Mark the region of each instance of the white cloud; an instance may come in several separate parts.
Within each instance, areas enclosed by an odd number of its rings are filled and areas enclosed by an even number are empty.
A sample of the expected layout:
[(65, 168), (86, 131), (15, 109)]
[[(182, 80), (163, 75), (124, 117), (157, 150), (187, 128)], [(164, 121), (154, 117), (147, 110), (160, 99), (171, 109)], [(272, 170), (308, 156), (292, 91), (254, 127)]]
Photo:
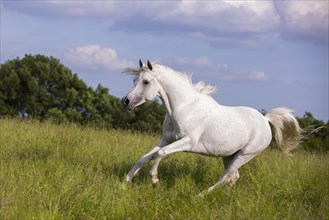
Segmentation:
[(249, 79), (257, 81), (262, 81), (267, 80), (269, 79), (269, 75), (266, 73), (262, 71), (252, 71), (251, 73), (250, 71), (249, 77), (248, 75)]
[(7, 1), (3, 3), (5, 8), (34, 15), (96, 19), (105, 19), (112, 22), (111, 28), (119, 31), (154, 34), (177, 35), (186, 36), (213, 44), (220, 45), (252, 47), (265, 44), (281, 36), (287, 39), (300, 39), (328, 44), (328, 1), (234, 1), (230, 0), (218, 1), (52, 1), (45, 1), (11, 2)]
[(284, 1), (276, 4), (279, 6), (286, 23), (288, 27), (289, 26), (296, 29), (307, 29), (311, 28), (320, 29), (328, 29), (328, 2), (324, 1)]
[(180, 37), (188, 37), (210, 43), (210, 44), (234, 46), (253, 46), (261, 44), (267, 40), (278, 36), (276, 31), (280, 23), (280, 16), (276, 13), (275, 8), (272, 2), (266, 1), (253, 2), (237, 1), (175, 1), (167, 4), (145, 3), (136, 5), (135, 12), (132, 16), (121, 20), (119, 19), (115, 20), (113, 27), (116, 30), (139, 33), (144, 32), (153, 34), (170, 35), (180, 35)]
[(78, 68), (87, 69), (93, 71), (109, 71), (118, 70), (120, 71), (128, 67), (134, 65), (129, 61), (119, 58), (117, 53), (114, 49), (110, 48), (104, 48), (99, 45), (83, 45), (85, 46), (80, 46), (70, 50), (64, 56), (66, 61), (70, 64)]
[(209, 58), (205, 56), (201, 56), (203, 57), (198, 57), (194, 58), (190, 57), (181, 57), (174, 60), (167, 62), (174, 66), (178, 69), (181, 69), (188, 72), (193, 74), (193, 75), (213, 77), (224, 80), (231, 81), (237, 81), (235, 80), (244, 81), (266, 81), (270, 79), (270, 75), (264, 71), (254, 70), (248, 70), (233, 66), (223, 63), (217, 63), (213, 61)]
[(124, 12), (115, 1), (78, 1), (62, 1), (45, 0), (41, 1), (5, 1), (5, 8), (17, 11), (22, 13), (26, 13), (31, 14), (38, 16), (54, 17), (85, 18), (104, 18), (123, 17), (131, 13), (124, 13)]
[(245, 1), (206, 1), (202, 2), (194, 1), (181, 1), (179, 8), (175, 11), (175, 16), (171, 16), (172, 21), (176, 18), (184, 18), (176, 21), (194, 25), (207, 27), (217, 31), (242, 32), (257, 32), (270, 29), (279, 24), (279, 17), (276, 13), (272, 2), (268, 1), (249, 2)]
[(278, 12), (281, 16), (282, 24), (282, 35), (290, 38), (312, 40), (316, 42), (328, 44), (329, 20), (329, 1), (278, 1), (276, 5)]

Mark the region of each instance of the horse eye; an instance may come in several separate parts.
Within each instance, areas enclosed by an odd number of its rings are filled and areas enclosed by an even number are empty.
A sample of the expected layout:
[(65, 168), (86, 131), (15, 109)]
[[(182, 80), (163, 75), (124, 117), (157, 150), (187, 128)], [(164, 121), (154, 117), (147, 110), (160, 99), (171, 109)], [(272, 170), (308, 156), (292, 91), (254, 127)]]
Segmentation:
[(146, 85), (148, 85), (150, 82), (147, 80), (143, 80), (143, 84)]

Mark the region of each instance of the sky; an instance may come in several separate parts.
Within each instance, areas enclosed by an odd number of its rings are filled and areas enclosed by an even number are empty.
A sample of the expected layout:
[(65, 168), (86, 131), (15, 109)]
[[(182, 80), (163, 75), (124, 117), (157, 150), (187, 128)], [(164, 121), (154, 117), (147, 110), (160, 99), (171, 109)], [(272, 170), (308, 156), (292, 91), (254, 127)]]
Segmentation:
[(315, 118), (325, 121), (329, 121), (328, 60), (329, 41), (328, 24), (328, 0), (252, 1), (223, 0), (219, 1), (172, 0), (168, 1), (99, 1), (59, 0), (55, 1), (41, 0), (0, 0), (1, 16), (1, 63), (18, 57), (22, 58), (26, 54), (41, 54), (57, 58), (90, 86), (95, 88), (99, 83), (109, 88), (111, 94), (120, 98), (127, 94), (133, 85), (131, 76), (121, 74), (125, 68), (138, 66), (138, 59), (153, 61), (192, 75), (194, 83), (201, 80), (218, 87), (218, 92), (213, 96), (221, 105), (238, 106), (248, 106), (258, 109), (269, 110), (276, 107), (287, 107), (295, 110), (295, 115), (301, 117), (307, 112), (311, 112)]

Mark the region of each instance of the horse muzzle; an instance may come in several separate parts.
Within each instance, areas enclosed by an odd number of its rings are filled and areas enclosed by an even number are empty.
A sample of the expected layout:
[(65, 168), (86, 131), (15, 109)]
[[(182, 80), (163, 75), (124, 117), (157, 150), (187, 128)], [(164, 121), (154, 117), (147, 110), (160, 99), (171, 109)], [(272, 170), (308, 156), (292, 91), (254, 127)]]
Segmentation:
[(128, 110), (132, 110), (132, 107), (128, 104), (130, 104), (130, 101), (127, 97), (123, 97), (122, 100), (121, 99), (124, 109)]

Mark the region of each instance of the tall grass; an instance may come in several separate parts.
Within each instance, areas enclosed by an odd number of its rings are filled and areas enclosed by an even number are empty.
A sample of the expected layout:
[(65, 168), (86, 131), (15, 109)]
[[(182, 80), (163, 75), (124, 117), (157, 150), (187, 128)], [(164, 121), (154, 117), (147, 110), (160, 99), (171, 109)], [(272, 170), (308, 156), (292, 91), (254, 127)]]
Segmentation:
[(291, 161), (282, 152), (275, 150), (267, 150), (240, 169), (241, 178), (233, 188), (220, 188), (201, 199), (197, 194), (216, 182), (223, 171), (221, 159), (183, 153), (171, 155), (160, 164), (159, 171), (160, 187), (153, 188), (148, 174), (151, 164), (143, 168), (132, 185), (123, 190), (122, 183), (123, 178), (140, 156), (147, 152), (157, 142), (158, 136), (117, 130), (102, 130), (89, 127), (81, 127), (73, 124), (57, 125), (48, 122), (42, 123), (34, 121), (21, 121), (10, 119), (0, 119), (0, 219), (269, 219), (329, 219), (329, 155), (297, 152)]

